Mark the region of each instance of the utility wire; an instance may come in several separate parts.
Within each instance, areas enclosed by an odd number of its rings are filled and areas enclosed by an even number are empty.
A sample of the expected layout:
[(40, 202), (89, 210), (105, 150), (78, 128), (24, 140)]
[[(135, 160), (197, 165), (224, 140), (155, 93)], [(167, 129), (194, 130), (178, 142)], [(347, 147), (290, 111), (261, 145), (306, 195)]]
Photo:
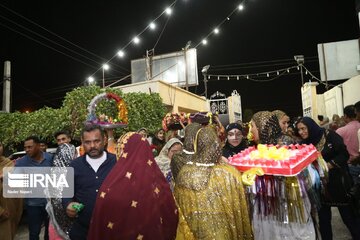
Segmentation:
[[(216, 28), (220, 28), (226, 21), (230, 20), (230, 17), (237, 11), (238, 7), (238, 6), (228, 14), (216, 27)], [(209, 36), (214, 34), (214, 31), (212, 31), (206, 35), (204, 39), (207, 39)], [(202, 43), (202, 39), (198, 44), (195, 45), (195, 49), (196, 48)], [(240, 4), (244, 3), (245, 1), (246, 0), (242, 0)]]
[[(149, 29), (150, 26), (148, 24), (140, 33), (135, 36), (136, 37), (138, 37), (148, 29)], [(133, 42), (133, 39), (131, 40), (126, 44), (125, 45), (125, 46), (120, 49), (120, 51), (124, 50), (127, 47)], [(166, 11), (165, 9), (164, 11), (159, 14), (153, 21), (155, 21), (163, 15)], [(108, 63), (114, 59), (117, 55), (117, 53), (111, 57), (106, 63)], [(100, 71), (101, 68), (102, 70), (102, 66), (96, 70), (91, 76), (93, 76), (99, 71)], [(173, 7), (178, 0), (176, 0), (172, 2), (169, 7)]]
[(39, 95), (35, 93), (29, 89), (25, 87), (21, 84), (16, 81), (12, 80), (12, 82), (13, 82), (20, 87), (31, 94), (32, 95), (40, 99), (44, 102), (48, 103), (53, 106), (56, 107), (54, 104), (46, 99), (45, 99)]
[[(7, 7), (0, 3), (0, 6), (11, 12), (16, 15), (20, 17), (33, 24), (51, 34), (59, 38), (76, 47), (94, 56), (99, 58), (103, 61), (106, 61), (106, 59), (84, 48), (72, 42), (57, 34), (49, 30), (33, 21), (20, 14), (13, 10)], [(129, 72), (129, 70), (119, 65), (115, 64), (112, 65), (114, 65), (128, 72)]]
[[(0, 15), (0, 18), (2, 18), (12, 23), (21, 28), (34, 34), (39, 37), (44, 39), (50, 42), (67, 50), (84, 58), (96, 63), (96, 64), (100, 65), (102, 64), (86, 56), (71, 49), (65, 46), (50, 39), (28, 28), (23, 26), (24, 25), (19, 24), (12, 20), (4, 16)], [(119, 71), (119, 72), (123, 74), (123, 73)], [(116, 69), (113, 70), (117, 71)]]
[[(154, 51), (161, 38), (165, 30), (170, 19), (170, 16), (169, 16), (166, 21), (163, 28), (162, 27), (162, 31), (161, 31), (157, 40), (153, 47)], [(173, 3), (173, 5), (171, 6), (175, 7), (177, 0)]]
[(82, 63), (92, 68), (96, 69), (97, 67), (91, 65), (79, 59), (61, 51), (42, 42), (35, 39), (24, 33), (18, 31), (2, 23), (0, 23), (0, 25), (6, 28), (10, 29), (10, 30), (15, 32), (38, 43), (51, 49), (68, 57), (74, 60)]

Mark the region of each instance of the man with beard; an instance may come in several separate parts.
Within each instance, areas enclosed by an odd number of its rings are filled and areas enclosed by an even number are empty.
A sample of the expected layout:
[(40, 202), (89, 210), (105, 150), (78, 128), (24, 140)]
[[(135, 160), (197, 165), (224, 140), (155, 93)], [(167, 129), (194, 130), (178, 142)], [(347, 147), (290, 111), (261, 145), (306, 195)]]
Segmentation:
[(85, 155), (79, 157), (71, 162), (70, 167), (74, 167), (74, 197), (71, 199), (63, 199), (63, 204), (68, 216), (72, 218), (76, 217), (75, 221), (69, 233), (70, 238), (78, 240), (86, 239), (92, 214), (93, 211), (98, 190), (106, 177), (116, 163), (116, 156), (105, 151), (104, 131), (98, 125), (89, 125), (84, 128), (82, 132), (81, 138), (85, 153)]

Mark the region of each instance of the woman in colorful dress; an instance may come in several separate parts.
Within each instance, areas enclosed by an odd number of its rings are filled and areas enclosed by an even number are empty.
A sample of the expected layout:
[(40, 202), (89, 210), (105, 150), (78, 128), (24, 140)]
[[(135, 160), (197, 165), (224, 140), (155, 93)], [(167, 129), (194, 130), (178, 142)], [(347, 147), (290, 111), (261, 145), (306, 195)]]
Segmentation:
[(104, 239), (109, 240), (116, 239), (147, 239), (168, 240), (175, 239), (178, 220), (178, 211), (173, 198), (170, 188), (163, 175), (156, 163), (147, 140), (140, 135), (135, 133), (127, 133), (120, 138), (118, 142), (117, 151), (118, 161), (104, 181), (98, 193), (88, 235), (88, 240), (95, 240)]
[(233, 167), (221, 161), (222, 155), (222, 149), (220, 141), (215, 130), (209, 127), (199, 129), (196, 138), (194, 148), (195, 152), (192, 158), (181, 169), (176, 179), (175, 189), (174, 194), (179, 207), (180, 217), (180, 221), (177, 234), (177, 239), (182, 240), (203, 239), (201, 240), (214, 239), (224, 240), (231, 239), (253, 239), (253, 235), (244, 190), (242, 183), (241, 174)]
[[(290, 177), (286, 177), (267, 175), (257, 177), (255, 183), (251, 188), (250, 195), (252, 210), (254, 233), (255, 239), (266, 239), (270, 240), (283, 239), (315, 239), (316, 235), (313, 222), (311, 215), (312, 207), (307, 193), (310, 188), (301, 175)], [(284, 134), (279, 124), (278, 118), (270, 112), (265, 111), (255, 113), (251, 121), (251, 137), (256, 143), (261, 144), (286, 145), (293, 143), (292, 138)]]

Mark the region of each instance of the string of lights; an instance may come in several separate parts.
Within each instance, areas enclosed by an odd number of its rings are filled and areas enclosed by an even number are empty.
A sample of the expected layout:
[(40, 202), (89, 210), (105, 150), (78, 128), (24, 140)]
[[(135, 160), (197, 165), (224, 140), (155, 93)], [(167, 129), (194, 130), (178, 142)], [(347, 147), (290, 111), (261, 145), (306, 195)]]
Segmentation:
[(302, 66), (305, 70), (305, 75), (309, 75), (310, 76), (309, 81), (313, 80), (313, 79), (317, 81), (321, 84), (324, 84), (321, 80), (312, 73), (303, 65), (299, 66), (300, 65), (296, 65), (290, 67), (278, 69), (270, 71), (259, 72), (255, 73), (239, 74), (207, 74), (206, 72), (205, 77), (209, 80), (216, 80), (220, 81), (225, 80), (243, 80), (241, 79), (257, 82), (269, 82), (277, 79), (285, 75), (289, 75), (294, 73), (294, 70), (299, 71)]
[[(95, 81), (95, 74), (101, 70), (102, 70), (103, 76), (104, 79), (104, 70), (108, 70), (110, 68), (108, 64), (108, 63), (116, 57), (120, 57), (121, 58), (125, 56), (125, 49), (131, 44), (138, 44), (140, 41), (140, 35), (149, 29), (151, 30), (155, 29), (156, 25), (155, 26), (155, 21), (163, 15), (165, 14), (169, 16), (170, 16), (175, 5), (178, 0), (176, 0), (173, 2), (148, 25), (138, 34), (131, 39), (131, 40), (106, 62), (100, 67), (91, 75), (87, 78), (88, 82), (91, 83)], [(218, 34), (220, 31), (221, 26), (225, 23), (225, 22), (230, 21), (231, 18), (236, 12), (244, 10), (244, 5), (246, 1), (247, 0), (242, 0), (236, 7), (236, 8), (231, 11), (219, 24), (217, 24), (215, 28), (210, 32), (198, 43), (193, 47), (197, 48), (200, 44), (206, 45), (208, 41), (208, 38), (214, 34)], [(155, 43), (155, 47), (157, 45), (158, 41)], [(166, 22), (167, 25), (167, 23), (169, 19), (169, 17)], [(162, 33), (161, 33), (159, 37), (160, 38)], [(103, 83), (103, 88), (104, 86), (104, 81)]]
[[(297, 66), (293, 66), (285, 68), (264, 72), (252, 73), (250, 73), (237, 75), (231, 74), (206, 74), (206, 78), (209, 80), (215, 79), (220, 80), (235, 80), (246, 79), (251, 81), (262, 82), (272, 81), (286, 74), (290, 73), (291, 70), (296, 69), (299, 67)], [(265, 76), (266, 78), (264, 79), (260, 79)]]
[(216, 27), (212, 30), (199, 42), (195, 45), (195, 48), (197, 48), (200, 44), (205, 45), (207, 45), (209, 37), (215, 34), (215, 35), (219, 34), (221, 26), (226, 22), (230, 20), (233, 14), (234, 14), (238, 11), (243, 11), (244, 9), (245, 0), (243, 0), (241, 3), (236, 6), (236, 8), (231, 11)]
[[(132, 43), (136, 45), (140, 43), (141, 40), (140, 37), (145, 31), (150, 30), (154, 30), (156, 27), (156, 21), (162, 16), (166, 14), (169, 18), (171, 14), (172, 14), (173, 8), (178, 0), (175, 0), (163, 11), (141, 31), (136, 35), (127, 43), (119, 50), (107, 61), (91, 75), (87, 78), (88, 82), (91, 83), (95, 81), (94, 75), (102, 69), (103, 77), (104, 80), (104, 70), (108, 70), (110, 68), (109, 63), (111, 61), (116, 57), (124, 58), (125, 54), (125, 49)], [(103, 87), (105, 86), (103, 80)]]

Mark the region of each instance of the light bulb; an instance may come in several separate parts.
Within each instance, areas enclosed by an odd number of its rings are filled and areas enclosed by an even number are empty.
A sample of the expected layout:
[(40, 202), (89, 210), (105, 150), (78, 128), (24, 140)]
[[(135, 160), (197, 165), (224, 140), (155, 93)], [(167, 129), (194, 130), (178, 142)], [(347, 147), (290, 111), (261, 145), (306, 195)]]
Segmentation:
[(133, 40), (134, 43), (137, 44), (141, 41), (140, 40), (138, 37), (134, 37)]
[(151, 22), (149, 25), (149, 28), (153, 30), (157, 27), (156, 26), (155, 23)]
[(168, 9), (167, 7), (165, 11), (167, 15), (171, 15), (172, 11), (172, 9), (168, 7)]
[(95, 82), (94, 81), (95, 79), (91, 76), (90, 75), (87, 79), (89, 83)]
[(103, 66), (102, 66), (104, 70), (108, 70), (110, 68), (108, 64), (103, 64)]
[(124, 57), (125, 53), (121, 50), (117, 52), (117, 55), (120, 57)]

